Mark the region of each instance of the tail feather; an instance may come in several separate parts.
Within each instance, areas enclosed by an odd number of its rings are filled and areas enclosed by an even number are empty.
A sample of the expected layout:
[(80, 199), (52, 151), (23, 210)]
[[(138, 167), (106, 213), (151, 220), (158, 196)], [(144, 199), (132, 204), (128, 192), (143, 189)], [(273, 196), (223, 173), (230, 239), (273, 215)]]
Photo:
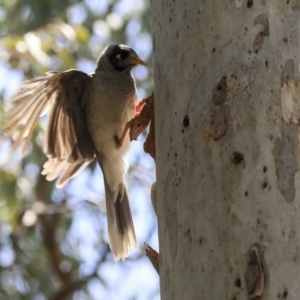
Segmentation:
[(114, 255), (116, 260), (123, 259), (129, 255), (131, 251), (137, 248), (137, 244), (133, 222), (131, 214), (130, 206), (126, 187), (124, 183), (120, 183), (118, 191), (112, 191), (105, 180), (106, 203), (107, 213), (108, 227), (109, 241), (110, 247)]

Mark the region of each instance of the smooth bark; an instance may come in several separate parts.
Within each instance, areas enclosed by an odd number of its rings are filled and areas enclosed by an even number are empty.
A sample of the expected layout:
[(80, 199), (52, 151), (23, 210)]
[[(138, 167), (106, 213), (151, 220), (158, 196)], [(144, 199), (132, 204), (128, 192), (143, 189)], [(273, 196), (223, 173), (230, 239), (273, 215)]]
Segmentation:
[[(300, 8), (299, 1), (274, 0), (270, 1), (221, 0), (151, 0), (154, 53), (157, 184), (157, 206), (159, 229), (161, 294), (163, 300), (170, 299), (238, 300), (251, 299), (299, 299), (300, 291), (300, 220), (298, 126), (298, 97), (299, 58)], [(291, 115), (283, 115), (287, 110)]]

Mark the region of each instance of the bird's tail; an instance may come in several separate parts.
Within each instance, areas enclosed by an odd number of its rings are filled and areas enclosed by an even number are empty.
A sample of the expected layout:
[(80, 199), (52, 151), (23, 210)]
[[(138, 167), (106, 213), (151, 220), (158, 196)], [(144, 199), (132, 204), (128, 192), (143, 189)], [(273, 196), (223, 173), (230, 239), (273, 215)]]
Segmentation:
[(122, 260), (128, 256), (132, 250), (137, 248), (137, 244), (133, 222), (131, 214), (130, 206), (127, 191), (126, 185), (124, 183), (120, 183), (118, 188), (116, 191), (112, 191), (107, 183), (105, 179), (104, 179), (106, 198), (106, 203), (108, 226), (109, 243), (112, 251), (116, 260), (122, 259)]

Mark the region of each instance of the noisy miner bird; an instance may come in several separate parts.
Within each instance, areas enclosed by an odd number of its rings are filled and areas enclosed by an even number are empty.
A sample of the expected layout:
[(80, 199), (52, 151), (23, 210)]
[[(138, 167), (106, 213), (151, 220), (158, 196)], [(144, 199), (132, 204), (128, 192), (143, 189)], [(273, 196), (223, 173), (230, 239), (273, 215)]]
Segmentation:
[(48, 72), (46, 76), (23, 82), (20, 86), (19, 92), (11, 97), (14, 107), (9, 111), (3, 129), (6, 138), (12, 137), (18, 132), (16, 138), (12, 143), (11, 148), (13, 152), (23, 141), (22, 154), (26, 151), (39, 117), (49, 110), (50, 114), (45, 135), (43, 149), (49, 160), (44, 164), (42, 174), (46, 175), (46, 180), (53, 180), (59, 176), (56, 186), (61, 187), (86, 167), (92, 161), (96, 158), (103, 172), (106, 197), (109, 242), (116, 260), (124, 259), (137, 245), (125, 180), (125, 175), (128, 168), (126, 156), (130, 143), (128, 133), (124, 141), (120, 145), (120, 138), (126, 123), (135, 116), (135, 111), (138, 100), (135, 81), (131, 72), (132, 68), (138, 64), (145, 65), (144, 61), (140, 59), (134, 50), (125, 45), (109, 45), (102, 52), (97, 62), (95, 73), (87, 74), (78, 70), (71, 70), (63, 72)]

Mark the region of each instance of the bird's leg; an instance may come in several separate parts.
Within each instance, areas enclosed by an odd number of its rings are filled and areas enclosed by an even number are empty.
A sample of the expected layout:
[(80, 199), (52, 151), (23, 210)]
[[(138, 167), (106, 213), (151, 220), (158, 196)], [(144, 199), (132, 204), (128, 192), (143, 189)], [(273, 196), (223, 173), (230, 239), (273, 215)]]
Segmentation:
[[(123, 144), (125, 138), (128, 131), (131, 127), (133, 124), (133, 119), (128, 122), (127, 122), (120, 139), (118, 145), (117, 143), (117, 148), (121, 148)], [(138, 103), (136, 107), (136, 111), (135, 118), (139, 116), (143, 108), (146, 103), (146, 99), (143, 99)]]
[(122, 146), (128, 131), (129, 130), (131, 126), (132, 120), (128, 122), (127, 122), (122, 134), (118, 144), (117, 143), (117, 148), (121, 148)]

